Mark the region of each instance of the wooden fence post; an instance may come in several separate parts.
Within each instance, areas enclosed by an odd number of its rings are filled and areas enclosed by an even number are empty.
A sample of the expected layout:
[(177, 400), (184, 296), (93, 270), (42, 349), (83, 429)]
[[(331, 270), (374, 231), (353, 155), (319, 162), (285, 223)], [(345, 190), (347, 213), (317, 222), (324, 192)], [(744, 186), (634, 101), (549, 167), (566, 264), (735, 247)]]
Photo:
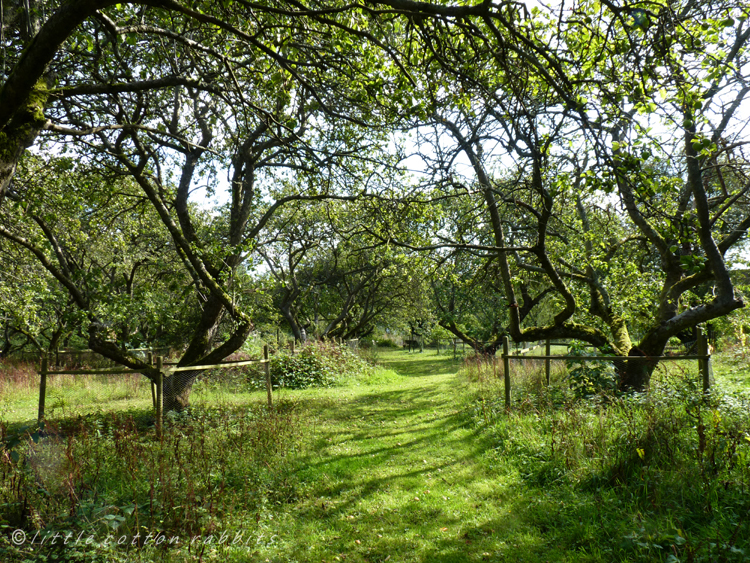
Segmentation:
[(504, 377), (505, 399), (505, 405), (506, 409), (510, 409), (511, 403), (510, 363), (509, 354), (510, 346), (509, 339), (506, 335), (503, 339), (503, 353), (502, 355), (503, 359)]
[[(151, 383), (152, 405), (155, 410), (156, 408), (156, 385), (152, 379)], [(147, 351), (147, 362), (149, 366), (152, 366), (154, 363), (153, 351)]]
[(268, 406), (270, 410), (272, 406), (272, 382), (271, 377), (269, 355), (268, 350), (268, 346), (264, 345), (263, 353), (264, 359), (264, 366), (266, 385)]
[(457, 357), (457, 339), (455, 338), (453, 338), (453, 359), (455, 360)]
[(47, 379), (48, 365), (48, 359), (46, 355), (44, 355), (41, 362), (40, 381), (40, 386), (38, 410), (38, 424), (41, 424), (44, 418)]
[(294, 355), (295, 353), (295, 342), (293, 339), (291, 342), (291, 355)]
[(546, 383), (548, 387), (550, 386), (551, 361), (549, 357), (551, 354), (551, 341), (548, 337), (545, 344), (545, 354), (547, 357), (545, 360), (545, 369)]
[(157, 356), (156, 361), (157, 374), (156, 389), (156, 420), (155, 424), (156, 428), (157, 436), (162, 437), (163, 410), (163, 389), (164, 385), (163, 368), (163, 356)]
[(697, 354), (700, 356), (706, 356), (706, 359), (699, 359), (699, 370), (702, 380), (703, 394), (708, 393), (710, 389), (711, 370), (708, 346), (708, 340), (699, 327), (698, 331), (697, 344)]

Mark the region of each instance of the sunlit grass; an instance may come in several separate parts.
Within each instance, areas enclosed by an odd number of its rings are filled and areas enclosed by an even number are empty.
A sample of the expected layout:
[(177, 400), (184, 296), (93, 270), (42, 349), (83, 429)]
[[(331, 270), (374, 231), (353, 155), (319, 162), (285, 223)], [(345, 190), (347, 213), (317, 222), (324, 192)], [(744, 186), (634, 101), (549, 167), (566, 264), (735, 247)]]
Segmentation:
[[(67, 419), (72, 428), (89, 428), (73, 444), (85, 457), (66, 455), (66, 438), (49, 438), (49, 459), (65, 460), (64, 471), (84, 462), (89, 469), (101, 468), (102, 482), (91, 475), (76, 490), (84, 499), (95, 481), (97, 495), (109, 504), (97, 518), (70, 517), (68, 509), (61, 509), (59, 526), (102, 526), (101, 514), (116, 514), (152, 483), (160, 496), (159, 514), (170, 530), (243, 534), (243, 545), (213, 545), (198, 552), (188, 548), (92, 551), (113, 561), (158, 560), (413, 562), (518, 561), (745, 561), (750, 522), (740, 516), (747, 511), (750, 477), (750, 445), (741, 412), (733, 414), (717, 403), (703, 407), (699, 397), (685, 410), (697, 380), (693, 369), (657, 372), (653, 393), (639, 401), (579, 401), (571, 393), (563, 364), (553, 364), (552, 386), (546, 386), (542, 361), (513, 361), (513, 409), (505, 412), (502, 376), (496, 365), (427, 350), (422, 353), (380, 349), (371, 356), (383, 367), (356, 377), (342, 377), (338, 387), (274, 391), (274, 411), (265, 409), (265, 392), (252, 390), (243, 377), (218, 384), (207, 379), (194, 387), (192, 413), (168, 418), (164, 441), (155, 440), (150, 421), (150, 390), (146, 380), (144, 408), (136, 409), (123, 397), (110, 403), (131, 413), (122, 416), (100, 415)], [(44, 510), (71, 503), (61, 476), (37, 476), (58, 484)], [(156, 514), (144, 504), (140, 509), (146, 526), (156, 526), (145, 514)], [(723, 368), (717, 363), (717, 388), (724, 384)], [(121, 526), (133, 531), (134, 522), (129, 514)], [(77, 389), (80, 399), (97, 386)], [(736, 365), (731, 377), (742, 377)], [(702, 423), (702, 446), (697, 428)]]
[[(45, 403), (45, 417), (49, 419), (62, 418), (105, 411), (115, 412), (132, 408), (146, 408), (152, 404), (151, 387), (150, 381), (138, 374), (106, 375), (65, 375), (48, 375), (47, 380)], [(3, 420), (13, 424), (34, 422), (38, 416), (40, 375), (36, 367), (31, 364), (15, 364), (7, 363), (0, 366), (0, 408)]]

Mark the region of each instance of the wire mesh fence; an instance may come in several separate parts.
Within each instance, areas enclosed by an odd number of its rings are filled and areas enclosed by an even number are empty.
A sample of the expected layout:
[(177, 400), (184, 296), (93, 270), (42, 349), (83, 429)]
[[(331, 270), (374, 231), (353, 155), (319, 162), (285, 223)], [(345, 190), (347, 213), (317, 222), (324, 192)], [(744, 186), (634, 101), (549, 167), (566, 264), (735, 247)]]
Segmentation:
[[(153, 411), (155, 423), (160, 428), (164, 412), (181, 412), (188, 406), (200, 408), (205, 406), (218, 407), (245, 404), (259, 391), (265, 391), (268, 407), (273, 405), (273, 392), (287, 384), (286, 379), (273, 385), (271, 380), (269, 346), (262, 343), (255, 351), (260, 357), (237, 357), (212, 365), (178, 366), (176, 362), (143, 351), (150, 367), (140, 372), (119, 367), (98, 367), (82, 369), (69, 369), (43, 357), (39, 375), (37, 417), (38, 421), (75, 417), (102, 410), (118, 410)], [(276, 353), (294, 355), (303, 349), (291, 342), (283, 349), (275, 349)], [(356, 340), (338, 341), (334, 344), (355, 351), (360, 343)], [(30, 419), (33, 406), (28, 400), (22, 415), (25, 420)]]
[[(43, 366), (16, 357), (4, 360), (0, 372), (0, 419), (10, 423), (19, 423), (41, 418), (40, 414), (48, 419), (70, 419), (104, 411), (150, 409), (153, 405), (150, 380), (138, 373), (122, 373), (122, 368), (111, 367), (111, 362), (101, 362), (101, 358), (84, 352), (81, 356), (69, 354), (68, 361), (61, 361), (59, 366), (54, 354), (40, 362)], [(91, 365), (83, 363), (88, 356), (92, 360)], [(46, 376), (41, 376), (43, 370)]]
[(147, 410), (153, 406), (150, 380), (138, 373), (89, 374), (81, 373), (73, 374), (69, 373), (61, 374), (52, 373), (46, 375), (45, 404), (41, 418), (37, 412), (37, 418), (54, 419), (69, 418), (103, 411), (118, 410)]
[[(232, 366), (219, 369), (206, 370), (197, 375), (190, 393), (190, 404), (196, 407), (215, 406), (230, 406), (245, 403), (252, 396), (266, 389), (265, 374), (262, 363), (243, 366)], [(182, 377), (181, 371), (173, 375), (173, 377)]]
[[(245, 404), (258, 391), (265, 392), (269, 406), (272, 402), (269, 366), (269, 346), (259, 340), (247, 354), (231, 357), (229, 361), (207, 366), (176, 367), (176, 362), (161, 358), (161, 386), (155, 374), (158, 353), (167, 349), (146, 349), (133, 351), (152, 366), (145, 373), (114, 366), (86, 350), (62, 355), (54, 354), (42, 356), (40, 364), (29, 363), (28, 359), (38, 359), (36, 354), (25, 357), (6, 358), (0, 366), (0, 422), (28, 424), (32, 420), (61, 421), (103, 411), (134, 411), (150, 418), (160, 418), (160, 411), (181, 410), (184, 403), (196, 407)], [(292, 341), (273, 348), (272, 352), (295, 355), (301, 350)], [(337, 343), (352, 349), (358, 346), (358, 340)]]

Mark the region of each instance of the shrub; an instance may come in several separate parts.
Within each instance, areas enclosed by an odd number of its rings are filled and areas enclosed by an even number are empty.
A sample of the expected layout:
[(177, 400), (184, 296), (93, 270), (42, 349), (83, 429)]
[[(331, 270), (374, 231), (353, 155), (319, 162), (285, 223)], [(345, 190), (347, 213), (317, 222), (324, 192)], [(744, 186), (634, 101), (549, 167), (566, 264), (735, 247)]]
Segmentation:
[(294, 355), (285, 351), (274, 356), (271, 360), (271, 375), (274, 386), (281, 386), (293, 389), (300, 389), (315, 386), (323, 387), (332, 385), (335, 380), (335, 372), (331, 362), (313, 346), (307, 346)]
[[(586, 397), (604, 393), (610, 393), (616, 391), (618, 384), (618, 379), (614, 363), (603, 360), (586, 360), (582, 361), (566, 360), (571, 389), (577, 397)], [(573, 345), (568, 355), (585, 357), (595, 355), (582, 346)]]
[(293, 355), (288, 351), (282, 351), (272, 357), (270, 367), (273, 386), (281, 386), (292, 389), (302, 389), (310, 387), (325, 387), (334, 385), (348, 378), (357, 377), (369, 374), (371, 366), (348, 348), (334, 343), (320, 342), (311, 342)]

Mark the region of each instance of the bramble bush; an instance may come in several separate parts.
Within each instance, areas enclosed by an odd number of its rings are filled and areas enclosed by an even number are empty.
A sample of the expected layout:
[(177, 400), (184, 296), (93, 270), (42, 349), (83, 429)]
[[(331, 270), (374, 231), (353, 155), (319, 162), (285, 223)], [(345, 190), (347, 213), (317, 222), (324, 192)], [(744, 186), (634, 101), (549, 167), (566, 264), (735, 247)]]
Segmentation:
[[(571, 389), (577, 398), (590, 397), (605, 393), (609, 394), (616, 392), (618, 385), (618, 378), (615, 363), (604, 360), (585, 360), (581, 361), (567, 360), (568, 377)], [(597, 355), (582, 345), (572, 344), (568, 353), (569, 356), (579, 356), (583, 357)]]
[(367, 376), (371, 373), (372, 367), (365, 361), (347, 347), (333, 342), (312, 341), (292, 355), (289, 351), (281, 351), (272, 357), (270, 367), (273, 385), (293, 389), (302, 389), (310, 387), (329, 387), (350, 379)]
[[(365, 380), (372, 375), (374, 367), (361, 356), (347, 346), (329, 342), (312, 341), (297, 349), (293, 355), (289, 349), (284, 348), (273, 353), (270, 357), (270, 369), (273, 388), (302, 389), (313, 387), (328, 387), (355, 379)], [(248, 366), (243, 366), (206, 371), (198, 380), (196, 389), (218, 393), (241, 393), (251, 390), (260, 390), (265, 388), (265, 372), (261, 363)], [(242, 355), (236, 354), (227, 360), (241, 360), (248, 359), (247, 354)]]

